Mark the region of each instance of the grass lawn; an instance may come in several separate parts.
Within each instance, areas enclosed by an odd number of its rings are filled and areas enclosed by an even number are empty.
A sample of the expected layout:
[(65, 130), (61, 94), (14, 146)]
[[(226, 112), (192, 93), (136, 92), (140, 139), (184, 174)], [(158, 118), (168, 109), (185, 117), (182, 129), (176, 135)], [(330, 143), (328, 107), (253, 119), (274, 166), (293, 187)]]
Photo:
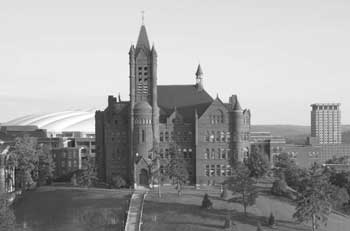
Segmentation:
[[(299, 224), (293, 221), (292, 216), (294, 212), (294, 206), (286, 200), (267, 195), (262, 195), (258, 197), (256, 205), (248, 208), (248, 217), (244, 217), (243, 208), (239, 203), (228, 203), (219, 197), (219, 192), (202, 190), (186, 189), (181, 197), (178, 197), (176, 191), (171, 188), (167, 188), (161, 199), (158, 198), (156, 193), (150, 192), (147, 196), (144, 206), (143, 221), (143, 230), (148, 231), (201, 231), (210, 231), (223, 230), (224, 220), (227, 215), (227, 211), (230, 210), (238, 231), (256, 231), (256, 226), (258, 221), (262, 224), (263, 230), (294, 231), (305, 231), (311, 230), (310, 227), (303, 224)], [(350, 220), (337, 215), (331, 215), (327, 227), (321, 230), (338, 231), (343, 231), (350, 227)], [(213, 204), (213, 209), (205, 210), (200, 208), (203, 196), (207, 191)], [(266, 226), (267, 218), (272, 210), (274, 214), (277, 222), (277, 226), (274, 230)]]
[(15, 203), (14, 208), (17, 223), (21, 226), (29, 227), (29, 230), (36, 231), (72, 231), (119, 230), (123, 217), (123, 210), (126, 206), (126, 202), (129, 197), (129, 191), (115, 190), (89, 189), (69, 188), (44, 187), (46, 188), (39, 188), (34, 191), (29, 191), (25, 193), (23, 197)]

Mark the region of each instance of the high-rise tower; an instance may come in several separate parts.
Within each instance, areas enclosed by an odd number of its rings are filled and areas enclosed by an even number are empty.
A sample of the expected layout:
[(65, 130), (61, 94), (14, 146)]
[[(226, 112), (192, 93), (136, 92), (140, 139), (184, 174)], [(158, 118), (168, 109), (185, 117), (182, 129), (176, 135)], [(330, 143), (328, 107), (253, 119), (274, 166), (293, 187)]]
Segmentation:
[(334, 103), (332, 104), (311, 104), (312, 109), (311, 114), (311, 137), (317, 138), (320, 144), (337, 144), (341, 143), (341, 118), (340, 103)]

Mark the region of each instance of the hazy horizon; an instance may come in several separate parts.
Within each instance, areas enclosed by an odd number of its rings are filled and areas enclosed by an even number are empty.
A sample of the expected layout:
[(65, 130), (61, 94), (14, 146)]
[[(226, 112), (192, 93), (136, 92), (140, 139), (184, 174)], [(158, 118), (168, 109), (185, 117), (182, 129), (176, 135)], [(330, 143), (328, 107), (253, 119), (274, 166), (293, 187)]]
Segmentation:
[(350, 124), (350, 94), (347, 78), (350, 74), (348, 62), (350, 54), (350, 2), (342, 0), (326, 1), (315, 0), (303, 1), (299, 0), (291, 1), (272, 0), (258, 1), (200, 0), (192, 1), (111, 1), (70, 0), (54, 1), (35, 0), (29, 1), (3, 1), (0, 5), (0, 25), (2, 29), (0, 39), (0, 123), (29, 114), (37, 114), (74, 109), (104, 109), (107, 105), (107, 95), (120, 93), (123, 100), (128, 100), (129, 83), (128, 51), (131, 44), (135, 44), (141, 23), (141, 11), (145, 10), (145, 23), (150, 41), (155, 44), (158, 54), (158, 84), (194, 84), (196, 67), (200, 62), (204, 72), (204, 86), (214, 99), (218, 93), (222, 101), (227, 101), (230, 95), (237, 94), (242, 107), (251, 109), (252, 115), (252, 124), (259, 125), (299, 125), (308, 126), (310, 122), (310, 104), (321, 102), (341, 102), (342, 124)]

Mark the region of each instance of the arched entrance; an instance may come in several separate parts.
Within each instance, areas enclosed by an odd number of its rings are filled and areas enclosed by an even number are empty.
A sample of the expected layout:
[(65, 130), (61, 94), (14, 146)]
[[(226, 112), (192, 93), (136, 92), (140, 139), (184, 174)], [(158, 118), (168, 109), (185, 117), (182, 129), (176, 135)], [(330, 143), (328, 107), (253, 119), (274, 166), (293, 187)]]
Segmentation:
[(139, 175), (139, 184), (143, 186), (149, 186), (149, 184), (148, 171), (145, 169), (141, 169), (141, 171)]

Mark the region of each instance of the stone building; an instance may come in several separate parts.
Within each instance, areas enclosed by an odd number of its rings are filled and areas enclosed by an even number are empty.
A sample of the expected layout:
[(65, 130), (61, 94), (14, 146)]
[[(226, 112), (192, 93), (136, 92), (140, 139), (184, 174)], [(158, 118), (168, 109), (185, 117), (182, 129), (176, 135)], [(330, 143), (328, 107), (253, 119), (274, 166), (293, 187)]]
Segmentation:
[[(96, 111), (95, 117), (96, 135), (96, 160), (99, 177), (109, 183), (117, 176), (121, 176), (130, 184), (148, 185), (150, 181), (150, 163), (156, 152), (162, 159), (182, 158), (186, 160), (189, 175), (188, 184), (210, 184), (222, 182), (226, 177), (231, 175), (232, 169), (231, 165), (234, 160), (243, 160), (249, 151), (250, 111), (241, 108), (236, 95), (232, 95), (226, 104), (219, 97), (213, 98), (206, 91), (203, 82), (203, 71), (199, 64), (195, 76), (195, 83), (191, 85), (158, 85), (157, 64), (158, 55), (154, 45), (150, 46), (145, 26), (142, 24), (136, 46), (132, 45), (129, 51), (129, 61), (130, 101), (123, 101), (112, 96), (108, 96), (108, 107), (102, 111)], [(160, 166), (162, 172), (165, 166)]]

